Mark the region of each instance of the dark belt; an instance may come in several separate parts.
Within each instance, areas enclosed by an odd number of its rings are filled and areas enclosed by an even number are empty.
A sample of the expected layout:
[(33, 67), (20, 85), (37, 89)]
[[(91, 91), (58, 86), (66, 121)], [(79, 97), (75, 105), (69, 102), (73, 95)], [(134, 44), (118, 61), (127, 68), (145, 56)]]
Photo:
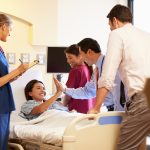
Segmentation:
[(131, 97), (130, 99), (134, 99), (134, 98), (137, 94), (138, 93), (134, 93)]
[(126, 109), (129, 110), (129, 108), (134, 98), (139, 94), (144, 93), (142, 92), (137, 92), (139, 93), (134, 93), (130, 98), (130, 100), (126, 102)]
[(139, 95), (144, 95), (142, 94), (146, 95), (142, 92), (144, 91), (139, 91), (135, 93), (131, 96), (130, 100), (131, 99), (135, 99), (134, 98)]
[(109, 112), (110, 111), (114, 111), (114, 104), (108, 106), (106, 106)]

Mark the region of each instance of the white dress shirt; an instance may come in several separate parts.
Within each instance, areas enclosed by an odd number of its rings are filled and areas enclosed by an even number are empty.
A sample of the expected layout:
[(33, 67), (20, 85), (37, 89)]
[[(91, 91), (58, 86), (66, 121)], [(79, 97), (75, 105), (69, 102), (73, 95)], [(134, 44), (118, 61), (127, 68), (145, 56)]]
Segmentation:
[(101, 78), (99, 80), (99, 87), (104, 87), (110, 90), (113, 88), (114, 84), (115, 76), (117, 72), (117, 70), (119, 70), (120, 76), (124, 84), (127, 89), (128, 96), (130, 97), (135, 93), (143, 90), (145, 82), (147, 77), (150, 77), (150, 34), (143, 31), (133, 26), (132, 24), (128, 23), (122, 27), (114, 30), (110, 33), (107, 48), (107, 52), (106, 54)]

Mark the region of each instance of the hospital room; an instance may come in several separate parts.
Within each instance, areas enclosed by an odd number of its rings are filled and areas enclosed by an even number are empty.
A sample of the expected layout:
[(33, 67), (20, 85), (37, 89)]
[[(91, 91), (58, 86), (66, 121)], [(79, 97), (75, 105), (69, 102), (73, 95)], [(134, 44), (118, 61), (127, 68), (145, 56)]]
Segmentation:
[[(149, 128), (147, 116), (150, 115), (149, 106), (146, 100), (150, 101), (148, 97), (147, 86), (147, 79), (150, 75), (146, 68), (150, 64), (148, 46), (150, 46), (150, 21), (148, 15), (150, 0), (46, 0), (0, 0), (0, 102), (0, 150), (100, 150), (150, 150), (150, 143)], [(144, 49), (147, 55), (141, 55), (140, 48)], [(2, 33), (7, 28), (7, 35)], [(9, 99), (7, 103), (3, 102), (5, 99)], [(127, 27), (129, 28), (126, 35), (125, 31)], [(132, 106), (136, 106), (136, 113)], [(134, 37), (129, 35), (134, 32)], [(38, 98), (35, 92), (39, 92)], [(3, 89), (6, 85), (8, 90)], [(120, 14), (121, 8), (124, 12)], [(140, 101), (135, 103), (135, 99)], [(2, 19), (8, 19), (6, 22)], [(124, 134), (126, 129), (128, 133)], [(7, 122), (5, 117), (7, 115)]]

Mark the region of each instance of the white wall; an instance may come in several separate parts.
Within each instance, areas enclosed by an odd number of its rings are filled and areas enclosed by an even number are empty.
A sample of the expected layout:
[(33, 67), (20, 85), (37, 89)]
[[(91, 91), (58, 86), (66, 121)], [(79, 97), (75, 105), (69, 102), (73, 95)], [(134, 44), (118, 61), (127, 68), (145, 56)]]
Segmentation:
[(35, 68), (41, 70), (43, 75), (46, 82), (45, 82), (47, 89), (51, 94), (52, 90), (52, 79), (51, 74), (47, 74), (46, 64), (47, 56), (46, 58), (47, 52), (47, 46), (54, 45), (58, 44), (57, 43), (57, 0), (12, 0), (14, 1), (6, 0), (0, 0), (0, 12), (4, 12), (12, 17), (14, 23), (14, 27), (10, 37), (8, 39), (7, 43), (0, 42), (0, 45), (5, 49), (6, 53), (15, 53), (16, 55), (16, 60), (15, 64), (10, 64), (10, 69), (12, 69), (18, 66), (20, 62), (19, 63), (19, 59), (21, 55), (21, 53), (29, 53), (30, 55), (30, 61), (32, 61), (36, 59), (36, 55), (37, 53), (46, 55), (45, 56), (45, 65), (38, 65), (33, 68)]
[(29, 39), (29, 25), (26, 23), (17, 19), (12, 17), (13, 21), (13, 26), (14, 26), (12, 31), (9, 36), (6, 43), (0, 41), (0, 44), (4, 49), (7, 56), (7, 53), (15, 53), (15, 64), (10, 64), (10, 68), (11, 70), (15, 68), (20, 65), (20, 61), (19, 60), (21, 57), (21, 53), (29, 53), (30, 57), (30, 62), (31, 62), (36, 59), (36, 54), (44, 54), (45, 56), (45, 64), (43, 65), (38, 65), (33, 68), (34, 69), (42, 70), (41, 71), (45, 80), (45, 83), (49, 92), (52, 92), (52, 80), (51, 75), (46, 73), (46, 62), (47, 58), (46, 57), (47, 51), (47, 47), (43, 46), (38, 46), (34, 45), (34, 46), (30, 44)]
[(58, 0), (58, 44), (61, 45), (69, 45), (73, 43), (77, 43), (78, 42), (84, 38), (89, 37), (96, 39), (99, 43), (103, 52), (104, 54), (106, 50), (106, 48), (108, 35), (110, 31), (109, 28), (108, 24), (108, 20), (106, 17), (112, 7), (117, 3), (123, 4), (127, 4), (127, 0)]
[(148, 0), (141, 0), (143, 1), (139, 0), (135, 0), (134, 3), (134, 25), (148, 32), (150, 32), (150, 20), (149, 13), (150, 15), (150, 10), (149, 5), (150, 7), (150, 1)]
[[(30, 60), (33, 61), (36, 57), (36, 53), (41, 53), (47, 55), (47, 46), (68, 46), (71, 44), (79, 42), (82, 39), (86, 37), (91, 37), (96, 39), (100, 44), (104, 53), (105, 53), (106, 49), (107, 38), (109, 33), (109, 28), (108, 23), (106, 16), (111, 8), (117, 3), (126, 4), (127, 0), (10, 0), (0, 0), (0, 11), (9, 14), (13, 16), (14, 24), (14, 28), (9, 38), (7, 43), (0, 42), (0, 44), (7, 52), (11, 52), (16, 54), (16, 63), (13, 65), (10, 64), (10, 67), (13, 68), (19, 65), (19, 59), (21, 53), (30, 53)], [(46, 70), (46, 61), (44, 65), (38, 65), (34, 67), (42, 71), (44, 77), (45, 83), (47, 89), (50, 93), (53, 91), (54, 87), (52, 83), (52, 78), (51, 74), (48, 74)]]
[(4, 12), (8, 14), (12, 15), (16, 17), (24, 20), (30, 24), (32, 28), (32, 38), (30, 42), (34, 45), (50, 45), (55, 43), (56, 45), (57, 37), (57, 0), (10, 0), (0, 0), (0, 12)]

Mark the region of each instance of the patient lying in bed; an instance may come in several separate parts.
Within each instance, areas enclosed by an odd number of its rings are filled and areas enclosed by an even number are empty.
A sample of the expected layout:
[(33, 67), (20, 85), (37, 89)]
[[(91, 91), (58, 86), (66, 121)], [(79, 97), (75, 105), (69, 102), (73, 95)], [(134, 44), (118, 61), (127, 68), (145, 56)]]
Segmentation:
[(29, 120), (34, 119), (41, 115), (44, 112), (51, 109), (55, 109), (64, 111), (68, 111), (68, 108), (63, 106), (60, 102), (54, 101), (61, 95), (61, 91), (58, 90), (60, 89), (56, 87), (56, 92), (52, 97), (47, 100), (45, 100), (45, 94), (46, 96), (45, 88), (44, 83), (38, 80), (30, 80), (25, 87), (24, 92), (25, 92), (25, 96), (27, 101), (21, 106), (21, 111), (19, 115), (24, 118)]

